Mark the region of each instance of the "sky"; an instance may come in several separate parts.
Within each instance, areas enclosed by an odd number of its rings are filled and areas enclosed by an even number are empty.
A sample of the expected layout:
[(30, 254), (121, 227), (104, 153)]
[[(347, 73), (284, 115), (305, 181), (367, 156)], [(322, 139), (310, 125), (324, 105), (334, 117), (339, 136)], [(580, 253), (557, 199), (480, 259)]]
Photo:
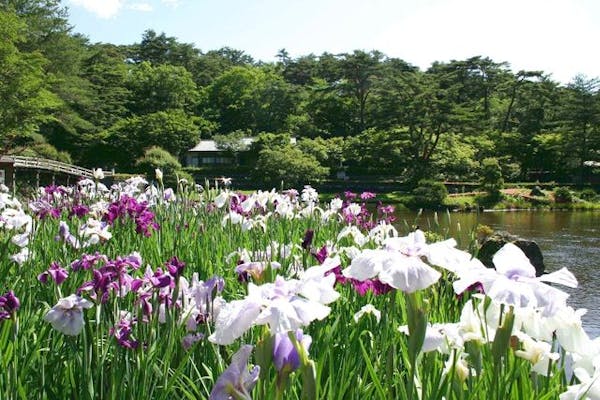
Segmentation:
[(578, 73), (590, 78), (600, 77), (600, 52), (597, 47), (600, 36), (600, 0), (62, 0), (68, 8), (74, 31), (86, 35), (91, 42), (126, 44), (140, 43), (144, 30), (152, 29), (185, 43), (192, 43), (203, 52), (227, 46), (244, 52), (257, 60), (274, 61), (278, 51), (285, 48), (292, 58), (310, 54), (379, 50), (389, 57), (396, 57), (425, 70), (435, 61), (463, 60), (473, 56), (489, 57), (496, 62), (507, 62), (514, 73), (520, 70), (542, 70), (554, 80), (567, 85)]

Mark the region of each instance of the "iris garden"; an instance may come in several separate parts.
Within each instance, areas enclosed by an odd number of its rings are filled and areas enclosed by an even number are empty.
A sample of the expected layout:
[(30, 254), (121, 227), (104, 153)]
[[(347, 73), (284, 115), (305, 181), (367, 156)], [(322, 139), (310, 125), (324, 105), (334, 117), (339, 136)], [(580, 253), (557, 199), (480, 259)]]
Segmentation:
[(395, 224), (391, 206), (366, 207), (375, 194), (347, 192), (323, 204), (314, 188), (244, 194), (230, 188), (230, 180), (202, 186), (180, 181), (177, 190), (162, 187), (162, 174), (157, 170), (157, 185), (136, 177), (108, 188), (97, 180), (82, 180), (72, 187), (41, 187), (34, 199), (15, 198), (5, 190), (0, 195), (0, 366), (0, 399), (172, 399), (339, 399), (370, 398), (393, 399), (600, 399), (600, 341), (587, 335), (580, 320), (585, 310), (571, 308), (563, 286), (577, 287), (577, 279), (565, 268), (540, 276), (518, 247), (508, 244), (494, 254), (494, 269), (488, 269), (452, 239)]

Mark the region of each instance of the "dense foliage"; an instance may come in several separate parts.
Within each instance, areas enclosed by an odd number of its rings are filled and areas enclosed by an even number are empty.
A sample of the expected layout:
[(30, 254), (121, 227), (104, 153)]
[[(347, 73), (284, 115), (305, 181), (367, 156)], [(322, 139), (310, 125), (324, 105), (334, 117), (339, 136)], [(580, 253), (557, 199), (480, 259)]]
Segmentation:
[(71, 30), (67, 13), (59, 1), (5, 0), (0, 3), (0, 129), (2, 152), (12, 152), (21, 145), (21, 138), (38, 132), (61, 154), (68, 151), (73, 161), (84, 166), (116, 167), (120, 172), (129, 172), (147, 147), (160, 146), (183, 161), (183, 154), (200, 139), (240, 132), (253, 136), (263, 133), (288, 134), (297, 138), (301, 152), (312, 155), (333, 176), (342, 169), (398, 176), (415, 184), (421, 179), (476, 180), (483, 159), (496, 158), (506, 180), (590, 181), (598, 170), (584, 163), (600, 159), (600, 102), (598, 79), (578, 75), (567, 85), (559, 84), (543, 71), (511, 71), (509, 64), (482, 56), (434, 63), (425, 71), (374, 50), (339, 54), (303, 55), (293, 58), (284, 50), (279, 51), (277, 63), (257, 62), (242, 51), (226, 48), (204, 52), (163, 33), (144, 31), (139, 43), (121, 46), (91, 42)]

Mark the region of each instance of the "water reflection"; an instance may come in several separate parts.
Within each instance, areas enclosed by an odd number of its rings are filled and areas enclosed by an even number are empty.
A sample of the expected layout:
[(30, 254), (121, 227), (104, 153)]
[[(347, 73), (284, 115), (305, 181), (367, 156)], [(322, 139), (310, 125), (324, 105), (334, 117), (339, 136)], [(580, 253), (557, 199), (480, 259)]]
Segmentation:
[(466, 249), (473, 237), (474, 228), (479, 224), (485, 224), (496, 230), (502, 230), (537, 242), (541, 249), (548, 273), (566, 266), (577, 277), (579, 284), (578, 289), (562, 288), (571, 294), (568, 303), (575, 308), (586, 308), (589, 312), (583, 317), (585, 330), (593, 337), (600, 336), (600, 303), (597, 298), (598, 286), (600, 279), (600, 211), (515, 211), (509, 212), (459, 213), (441, 213), (436, 216), (432, 213), (424, 213), (418, 217), (416, 213), (397, 212), (399, 231), (406, 231), (406, 226), (417, 224), (424, 229), (434, 229), (456, 238), (461, 248)]

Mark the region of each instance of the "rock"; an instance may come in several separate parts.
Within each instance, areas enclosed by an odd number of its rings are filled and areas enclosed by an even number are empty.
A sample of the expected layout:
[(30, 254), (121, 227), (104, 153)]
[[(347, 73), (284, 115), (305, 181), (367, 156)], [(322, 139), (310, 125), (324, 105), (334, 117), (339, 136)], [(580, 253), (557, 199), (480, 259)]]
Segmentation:
[(532, 196), (544, 197), (545, 195), (545, 194), (538, 185), (534, 186), (529, 195)]
[(506, 232), (498, 231), (488, 237), (480, 247), (477, 257), (487, 268), (494, 268), (492, 260), (494, 254), (507, 243), (513, 243), (522, 250), (529, 259), (531, 263), (535, 268), (537, 277), (541, 276), (545, 272), (545, 267), (542, 254), (540, 249), (536, 242), (524, 239)]

